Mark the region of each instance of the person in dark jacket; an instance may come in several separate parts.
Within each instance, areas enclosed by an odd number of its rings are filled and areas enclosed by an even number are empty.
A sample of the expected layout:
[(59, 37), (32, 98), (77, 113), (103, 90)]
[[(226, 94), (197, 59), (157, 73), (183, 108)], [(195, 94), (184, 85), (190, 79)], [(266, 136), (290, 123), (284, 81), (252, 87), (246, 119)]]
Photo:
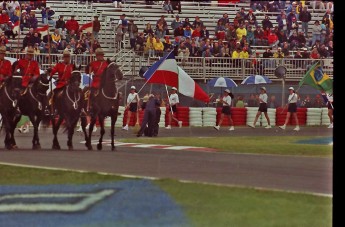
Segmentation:
[(304, 6), (302, 11), (301, 11), (299, 15), (299, 19), (302, 23), (302, 30), (304, 33), (306, 38), (307, 36), (308, 38), (308, 23), (311, 21), (312, 17), (310, 13), (310, 12), (307, 11), (308, 7), (306, 6)]
[(137, 132), (137, 137), (140, 137), (147, 129), (146, 134), (147, 136), (151, 137), (154, 135), (154, 131), (156, 120), (157, 105), (158, 106), (160, 106), (160, 104), (157, 98), (152, 94), (150, 94), (149, 97), (148, 101), (147, 101), (144, 113), (144, 117), (141, 124), (141, 127), (138, 133)]
[(63, 15), (60, 15), (59, 19), (58, 20), (57, 22), (56, 20), (56, 24), (55, 28), (60, 29), (60, 34), (61, 32), (61, 31), (65, 29), (65, 23)]

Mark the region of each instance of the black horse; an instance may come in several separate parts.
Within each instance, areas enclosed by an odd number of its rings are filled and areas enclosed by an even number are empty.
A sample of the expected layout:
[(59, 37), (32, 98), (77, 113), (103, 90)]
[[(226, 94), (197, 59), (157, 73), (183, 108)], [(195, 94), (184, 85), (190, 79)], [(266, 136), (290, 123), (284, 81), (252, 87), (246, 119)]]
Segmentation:
[(5, 144), (5, 148), (9, 150), (17, 148), (16, 142), (14, 137), (14, 133), (16, 126), (19, 121), (21, 117), (20, 112), (16, 109), (18, 109), (17, 104), (17, 100), (20, 88), (19, 89), (20, 83), (20, 78), (7, 77), (0, 85), (0, 113), (2, 117), (2, 128), (5, 128), (5, 133), (6, 133), (4, 142)]
[[(46, 93), (49, 88), (49, 78), (46, 73), (43, 73), (31, 84), (21, 93), (18, 99), (18, 105), (20, 110), (23, 115), (27, 115), (33, 125), (34, 129), (34, 133), (32, 142), (33, 146), (32, 149), (42, 149), (39, 141), (38, 130), (39, 125), (45, 117), (45, 108), (47, 105), (47, 95)], [(43, 121), (46, 122), (48, 121)]]
[(57, 92), (54, 96), (53, 106), (59, 116), (57, 121), (54, 119), (52, 119), (53, 132), (54, 136), (52, 148), (60, 150), (61, 149), (57, 138), (57, 134), (61, 124), (64, 119), (65, 121), (65, 126), (68, 132), (68, 138), (67, 145), (69, 150), (73, 150), (72, 140), (75, 128), (80, 117), (81, 119), (81, 124), (84, 135), (86, 140), (88, 139), (86, 130), (85, 128), (87, 124), (86, 114), (81, 113), (84, 106), (84, 95), (82, 91), (79, 87), (81, 82), (81, 71), (73, 71), (70, 79), (68, 83), (62, 90)]
[(120, 96), (116, 86), (116, 82), (123, 79), (123, 74), (119, 67), (115, 62), (111, 62), (103, 73), (101, 77), (100, 89), (96, 92), (95, 97), (91, 98), (91, 106), (92, 110), (90, 123), (89, 130), (89, 136), (86, 145), (90, 151), (92, 150), (91, 139), (94, 126), (98, 116), (98, 120), (101, 128), (100, 134), (101, 133), (99, 141), (97, 145), (97, 149), (100, 150), (102, 149), (102, 144), (103, 136), (105, 132), (104, 125), (104, 120), (108, 115), (111, 119), (111, 147), (114, 152), (115, 148), (114, 142), (115, 128), (115, 124), (117, 120), (118, 114), (119, 104), (119, 100)]

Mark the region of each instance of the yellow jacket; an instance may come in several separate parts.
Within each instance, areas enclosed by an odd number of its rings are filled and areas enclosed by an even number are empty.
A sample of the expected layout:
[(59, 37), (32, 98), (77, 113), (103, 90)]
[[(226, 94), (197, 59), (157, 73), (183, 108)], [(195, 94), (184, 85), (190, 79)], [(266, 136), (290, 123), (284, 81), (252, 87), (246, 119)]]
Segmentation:
[(164, 46), (162, 42), (155, 42), (154, 45), (153, 44), (155, 50), (163, 51), (164, 50)]
[(240, 54), (240, 58), (249, 58), (249, 53), (246, 51), (247, 52), (241, 51)]
[(232, 56), (233, 59), (237, 59), (240, 58), (240, 53), (242, 52), (238, 53), (237, 51), (233, 51)]

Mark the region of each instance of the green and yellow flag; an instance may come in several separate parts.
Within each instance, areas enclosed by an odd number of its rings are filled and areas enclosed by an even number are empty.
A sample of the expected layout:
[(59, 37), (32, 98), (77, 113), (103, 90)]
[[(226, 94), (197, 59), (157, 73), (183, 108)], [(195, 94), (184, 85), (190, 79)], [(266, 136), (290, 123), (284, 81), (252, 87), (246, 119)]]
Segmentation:
[(331, 78), (325, 73), (324, 73), (321, 65), (320, 62), (317, 62), (310, 68), (303, 78), (299, 83), (299, 86), (302, 86), (303, 84), (307, 84), (317, 89), (318, 90), (322, 90), (328, 92), (332, 92), (333, 88), (333, 82)]

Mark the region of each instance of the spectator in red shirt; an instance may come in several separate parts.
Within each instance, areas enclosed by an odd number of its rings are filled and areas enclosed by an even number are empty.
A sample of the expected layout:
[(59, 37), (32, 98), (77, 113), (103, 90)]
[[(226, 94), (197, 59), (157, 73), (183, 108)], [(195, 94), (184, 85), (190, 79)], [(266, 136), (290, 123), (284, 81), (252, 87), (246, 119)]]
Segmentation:
[(77, 20), (75, 20), (75, 16), (73, 15), (72, 15), (70, 20), (67, 20), (66, 25), (65, 23), (65, 27), (67, 30), (69, 34), (73, 29), (76, 33), (77, 35), (79, 32), (79, 24)]
[(268, 44), (273, 48), (277, 46), (279, 42), (278, 36), (273, 32), (270, 32), (268, 36)]

